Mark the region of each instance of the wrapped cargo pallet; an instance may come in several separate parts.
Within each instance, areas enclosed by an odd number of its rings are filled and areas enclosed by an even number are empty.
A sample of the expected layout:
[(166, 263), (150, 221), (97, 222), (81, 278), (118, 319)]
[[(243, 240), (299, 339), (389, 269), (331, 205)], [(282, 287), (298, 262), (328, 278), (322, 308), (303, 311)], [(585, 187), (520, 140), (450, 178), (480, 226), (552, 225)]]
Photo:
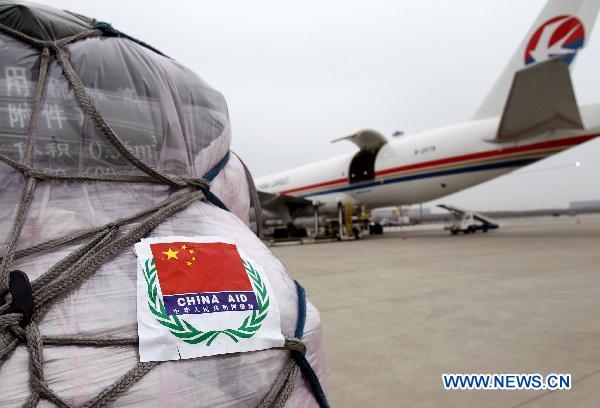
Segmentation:
[(283, 266), (248, 227), (250, 206), (260, 211), (251, 177), (240, 159), (230, 151), (231, 130), (225, 99), (188, 69), (149, 45), (90, 18), (29, 3), (0, 0), (0, 407), (28, 406), (91, 407), (114, 406), (151, 407), (295, 406), (328, 406), (319, 379), (326, 375), (319, 312), (305, 300), (303, 288), (290, 278)]

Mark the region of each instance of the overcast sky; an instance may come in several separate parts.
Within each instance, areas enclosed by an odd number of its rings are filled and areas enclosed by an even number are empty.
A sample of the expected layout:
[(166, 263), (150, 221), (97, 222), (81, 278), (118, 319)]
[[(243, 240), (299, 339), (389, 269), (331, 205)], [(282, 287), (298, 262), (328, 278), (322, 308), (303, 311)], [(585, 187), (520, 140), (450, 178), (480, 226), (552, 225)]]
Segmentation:
[[(233, 128), (233, 149), (243, 157), (255, 175), (260, 176), (353, 150), (352, 144), (330, 144), (331, 140), (365, 128), (374, 128), (388, 136), (396, 130), (414, 133), (466, 120), (472, 116), (544, 5), (545, 0), (418, 0), (375, 0), (363, 1), (349, 0), (257, 1), (253, 0), (179, 1), (53, 0), (45, 3), (110, 22), (117, 28), (149, 43), (188, 66), (226, 96)], [(600, 139), (563, 153), (512, 174), (437, 201), (483, 210), (535, 208), (566, 205), (573, 200), (600, 199)], [(579, 103), (600, 102), (600, 33), (594, 32), (586, 49), (579, 54), (572, 74)], [(581, 161), (582, 167), (574, 167), (575, 161)]]

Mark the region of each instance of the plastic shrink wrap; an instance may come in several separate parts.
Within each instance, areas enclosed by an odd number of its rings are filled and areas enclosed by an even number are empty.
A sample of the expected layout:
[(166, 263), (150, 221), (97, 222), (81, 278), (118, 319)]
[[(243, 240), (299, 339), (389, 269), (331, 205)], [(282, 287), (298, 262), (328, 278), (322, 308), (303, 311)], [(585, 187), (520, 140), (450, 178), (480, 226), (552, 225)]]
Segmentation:
[[(47, 76), (39, 105), (37, 124), (32, 136), (30, 168), (41, 173), (76, 177), (72, 180), (37, 180), (16, 248), (20, 250), (124, 217), (154, 206), (171, 195), (188, 191), (157, 183), (84, 180), (80, 177), (148, 176), (120, 153), (83, 109), (51, 45), (93, 30), (95, 21), (39, 5), (0, 1), (0, 214), (0, 244), (4, 256), (28, 178), (26, 173), (15, 168), (27, 162), (28, 138), (44, 44), (50, 49)], [(224, 97), (179, 63), (136, 41), (107, 31), (61, 45), (98, 112), (134, 157), (162, 174), (190, 179), (202, 177), (226, 155), (230, 148), (231, 129)], [(257, 406), (274, 382), (289, 358), (288, 350), (274, 349), (166, 362), (155, 367), (112, 402), (116, 406), (155, 407), (188, 407)], [(232, 211), (228, 212), (199, 199), (160, 223), (146, 236), (221, 236), (233, 239), (262, 266), (273, 288), (280, 310), (284, 337), (294, 337), (298, 308), (295, 284), (282, 265), (247, 226), (250, 201), (243, 166), (234, 154), (212, 183), (211, 191)], [(41, 336), (136, 336), (136, 259), (131, 246), (106, 259), (96, 271), (72, 289), (55, 298), (39, 325)], [(82, 406), (140, 362), (136, 345), (101, 347), (44, 345), (43, 352), (43, 375), (50, 389), (72, 406)], [(28, 345), (23, 341), (0, 361), (0, 407), (22, 406), (33, 391)], [(15, 258), (5, 269), (25, 271), (32, 282), (88, 240), (79, 240), (68, 245)], [(324, 377), (325, 365), (318, 311), (309, 303), (304, 338), (308, 360), (319, 377)], [(305, 380), (300, 375), (286, 406), (316, 406), (316, 402)], [(137, 221), (121, 227), (115, 239), (135, 227)], [(54, 406), (43, 397), (38, 406)]]

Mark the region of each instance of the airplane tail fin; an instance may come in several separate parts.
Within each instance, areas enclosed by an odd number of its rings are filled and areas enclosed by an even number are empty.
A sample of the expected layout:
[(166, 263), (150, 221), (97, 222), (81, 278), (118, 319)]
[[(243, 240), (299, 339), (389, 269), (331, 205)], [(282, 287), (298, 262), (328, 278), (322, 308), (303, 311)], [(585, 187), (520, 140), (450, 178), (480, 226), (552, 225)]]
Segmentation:
[(501, 116), (515, 73), (525, 67), (553, 58), (559, 58), (569, 65), (573, 61), (577, 53), (585, 44), (591, 33), (600, 5), (600, 0), (549, 0), (524, 39), (516, 51), (477, 112), (474, 118), (483, 118)]

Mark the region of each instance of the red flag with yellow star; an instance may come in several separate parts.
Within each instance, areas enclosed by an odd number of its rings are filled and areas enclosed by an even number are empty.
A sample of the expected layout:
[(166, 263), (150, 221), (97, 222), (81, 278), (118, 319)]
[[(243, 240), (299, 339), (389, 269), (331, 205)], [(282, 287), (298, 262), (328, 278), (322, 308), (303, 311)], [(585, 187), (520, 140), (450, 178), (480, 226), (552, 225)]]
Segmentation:
[(210, 292), (252, 292), (251, 284), (235, 245), (217, 242), (205, 243), (181, 242), (172, 242), (168, 243), (153, 243), (150, 247), (154, 259), (163, 296), (182, 294), (194, 294)]

